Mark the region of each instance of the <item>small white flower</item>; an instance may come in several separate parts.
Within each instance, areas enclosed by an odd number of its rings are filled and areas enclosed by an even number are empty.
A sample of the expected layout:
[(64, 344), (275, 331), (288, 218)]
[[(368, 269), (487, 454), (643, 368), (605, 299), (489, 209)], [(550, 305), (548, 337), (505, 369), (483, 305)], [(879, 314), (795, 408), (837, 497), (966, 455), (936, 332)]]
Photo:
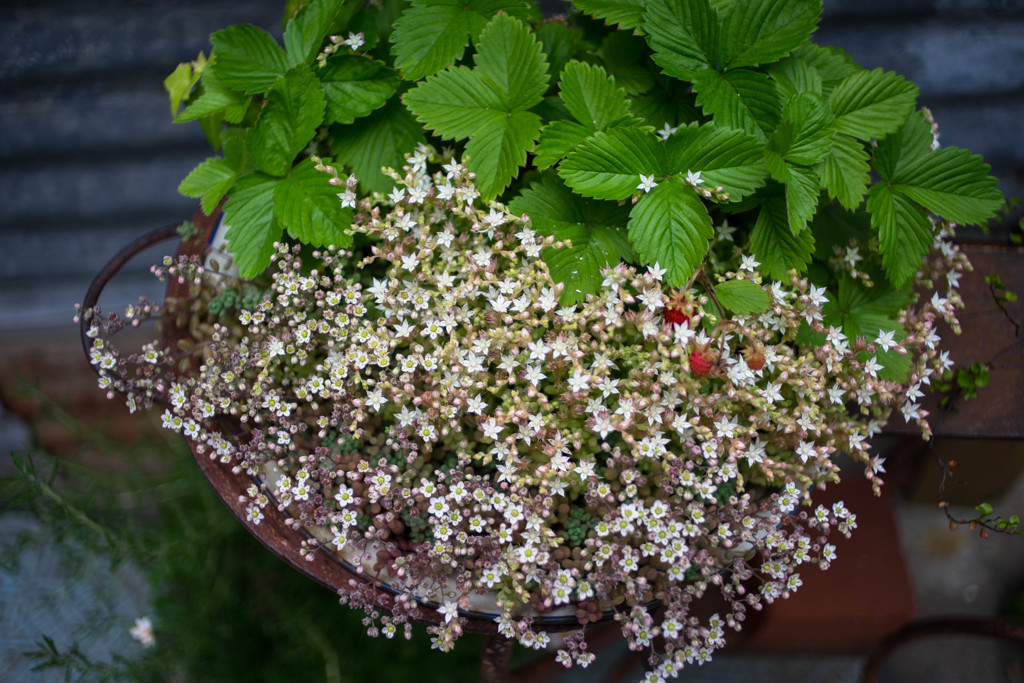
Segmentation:
[(402, 266), (404, 270), (411, 271), (415, 270), (419, 263), (418, 255), (414, 254), (402, 256)]
[(637, 186), (637, 189), (642, 191), (648, 193), (656, 187), (658, 183), (654, 181), (654, 175), (646, 176), (640, 173), (640, 182)]
[(877, 378), (878, 371), (883, 369), (883, 366), (877, 362), (877, 358), (873, 356), (863, 365), (863, 370), (873, 378)]
[(662, 281), (663, 277), (667, 272), (667, 269), (661, 268), (659, 263), (655, 261), (655, 264), (651, 266), (648, 266), (648, 271), (654, 279), (658, 281)]
[(384, 396), (382, 391), (376, 388), (375, 390), (368, 392), (366, 401), (367, 405), (375, 411), (379, 411), (382, 406), (387, 403), (387, 399)]
[(744, 255), (741, 260), (740, 270), (747, 271), (753, 273), (761, 264), (751, 255)]
[(364, 37), (363, 33), (352, 33), (350, 32), (347, 39), (343, 42), (350, 47), (354, 52), (364, 45)]
[(820, 307), (829, 301), (825, 294), (825, 288), (811, 285), (808, 297), (809, 302), (815, 306)]
[(687, 169), (686, 182), (695, 188), (696, 188), (702, 185), (704, 181), (701, 177), (701, 171), (693, 172)]
[(874, 342), (885, 351), (890, 350), (898, 345), (894, 338), (894, 331), (890, 330), (881, 330)]
[(155, 638), (153, 628), (151, 621), (146, 615), (136, 619), (134, 625), (129, 631), (131, 637), (141, 642), (144, 647), (152, 647), (155, 643)]
[(446, 601), (436, 610), (445, 616), (445, 622), (449, 623), (458, 616), (458, 606), (457, 602), (451, 601)]
[(667, 121), (662, 128), (657, 133), (662, 140), (666, 140), (674, 134), (678, 129), (678, 127), (670, 126)]
[(483, 220), (483, 222), (492, 227), (497, 227), (503, 225), (506, 219), (504, 213), (495, 209), (491, 209), (488, 214)]
[(805, 463), (811, 458), (815, 457), (817, 455), (813, 443), (804, 441), (801, 441), (795, 453), (800, 457), (802, 462)]

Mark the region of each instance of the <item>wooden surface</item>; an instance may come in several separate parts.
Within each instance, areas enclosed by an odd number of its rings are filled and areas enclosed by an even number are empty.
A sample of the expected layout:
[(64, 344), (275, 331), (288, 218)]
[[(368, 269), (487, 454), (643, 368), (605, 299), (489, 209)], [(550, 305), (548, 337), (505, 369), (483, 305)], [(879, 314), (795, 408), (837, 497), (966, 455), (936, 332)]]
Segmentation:
[[(962, 277), (960, 290), (966, 306), (959, 316), (963, 330), (962, 335), (955, 335), (944, 325), (938, 331), (956, 367), (967, 367), (977, 362), (990, 367), (990, 385), (979, 390), (979, 399), (955, 402), (955, 410), (948, 411), (941, 407), (938, 395), (928, 395), (921, 405), (930, 413), (929, 421), (937, 437), (1005, 439), (1024, 439), (1024, 248), (986, 245), (963, 245), (975, 271)], [(985, 281), (986, 276), (997, 274), (1009, 291), (1017, 293), (1021, 297), (1015, 302), (997, 303)], [(919, 434), (916, 425), (907, 423), (895, 412), (886, 428), (886, 433)]]

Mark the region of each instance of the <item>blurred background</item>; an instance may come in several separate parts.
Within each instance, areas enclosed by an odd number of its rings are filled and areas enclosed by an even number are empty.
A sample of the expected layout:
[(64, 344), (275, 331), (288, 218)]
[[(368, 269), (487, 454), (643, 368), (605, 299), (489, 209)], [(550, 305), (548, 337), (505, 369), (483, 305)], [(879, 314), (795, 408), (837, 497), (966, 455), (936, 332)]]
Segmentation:
[[(162, 81), (175, 65), (207, 50), (210, 32), (243, 21), (277, 32), (283, 3), (276, 0), (178, 0), (168, 3), (127, 0), (7, 0), (0, 18), (0, 476), (0, 681), (91, 680), (475, 680), (480, 643), (470, 639), (456, 656), (433, 660), (421, 628), (409, 646), (367, 638), (359, 617), (336, 605), (335, 598), (270, 556), (229, 515), (196, 471), (184, 446), (161, 435), (152, 420), (104, 399), (83, 357), (72, 316), (92, 278), (119, 248), (148, 230), (189, 218), (196, 204), (175, 191), (182, 177), (211, 152), (197, 125), (173, 125)], [(864, 516), (861, 533), (875, 542), (851, 550), (850, 592), (865, 603), (846, 617), (829, 586), (809, 587), (802, 607), (761, 624), (750, 644), (682, 677), (687, 681), (856, 681), (879, 634), (913, 618), (945, 613), (1022, 618), (1024, 538), (950, 531), (938, 503), (939, 458), (957, 457), (968, 486), (946, 490), (946, 499), (969, 506), (988, 500), (1007, 515), (1024, 512), (1024, 426), (1019, 322), (1024, 316), (1019, 302), (968, 319), (959, 362), (988, 362), (977, 339), (1003, 340), (992, 392), (949, 422), (931, 451), (894, 433), (876, 444), (891, 451), (892, 487), (874, 520)], [(990, 162), (1006, 197), (1024, 197), (1024, 6), (1022, 0), (825, 0), (825, 16), (815, 40), (843, 48), (865, 67), (895, 70), (919, 84), (921, 104), (934, 111), (944, 145), (967, 147)], [(887, 660), (883, 681), (1024, 681), (1024, 652), (988, 639), (949, 637), (911, 643)], [(161, 288), (147, 271), (163, 251), (155, 249), (135, 260), (109, 287), (102, 304), (112, 311), (144, 294), (159, 300)], [(1005, 247), (992, 260), (1010, 291), (1024, 291), (1020, 249)], [(637, 679), (642, 673), (613, 648), (598, 660), (599, 674)], [(158, 644), (148, 649), (128, 634), (136, 618), (151, 617)], [(975, 240), (1007, 242), (1019, 217), (1011, 216)], [(864, 617), (874, 630), (847, 634), (842, 623)], [(834, 641), (811, 644), (803, 633), (830, 629)], [(595, 680), (594, 669), (556, 680)]]

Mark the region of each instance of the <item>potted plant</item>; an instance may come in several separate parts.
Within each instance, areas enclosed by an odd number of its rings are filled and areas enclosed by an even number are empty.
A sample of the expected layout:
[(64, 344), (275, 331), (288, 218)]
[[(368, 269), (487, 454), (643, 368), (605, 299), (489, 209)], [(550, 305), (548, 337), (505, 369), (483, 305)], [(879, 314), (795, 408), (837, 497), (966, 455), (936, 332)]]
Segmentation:
[[(178, 189), (216, 216), (229, 261), (197, 258), (196, 247), (155, 270), (171, 279), (175, 294), (164, 307), (144, 304), (112, 319), (84, 310), (101, 387), (125, 393), (132, 408), (164, 399), (163, 425), (185, 434), (200, 457), (252, 478), (237, 503), (254, 531), (283, 518), (304, 558), (333, 554), (392, 593), (386, 614), (362, 588), (342, 596), (369, 610), (373, 631), (390, 637), (411, 618), (431, 621), (437, 647), (448, 649), (471, 619), (492, 619), (499, 633), (532, 648), (549, 644), (548, 630), (578, 629), (562, 640), (559, 662), (589, 664), (583, 625), (614, 617), (633, 649), (649, 649), (654, 678), (669, 678), (689, 663), (705, 661), (750, 611), (798, 589), (805, 564), (827, 568), (836, 556), (828, 534), (849, 534), (856, 519), (843, 505), (814, 506), (812, 491), (838, 481), (842, 453), (860, 464), (876, 489), (884, 468), (867, 441), (895, 411), (929, 431), (917, 398), (949, 363), (934, 329), (940, 318), (956, 328), (957, 278), (970, 265), (949, 241), (954, 223), (983, 223), (1002, 205), (988, 165), (966, 150), (939, 147), (935, 123), (916, 107), (916, 86), (894, 73), (864, 70), (841, 52), (810, 41), (822, 8), (816, 0), (658, 0), (647, 3), (578, 2), (550, 20), (531, 3), (472, 0), (403, 4), (314, 0), (289, 9), (282, 45), (254, 26), (233, 26), (211, 35), (212, 55), (178, 67), (166, 82), (177, 122), (198, 120), (218, 153), (191, 172)], [(119, 354), (107, 340), (113, 330), (158, 314), (177, 320), (178, 337), (158, 339), (137, 354)], [(709, 590), (722, 595), (726, 610), (701, 621), (690, 607)]]

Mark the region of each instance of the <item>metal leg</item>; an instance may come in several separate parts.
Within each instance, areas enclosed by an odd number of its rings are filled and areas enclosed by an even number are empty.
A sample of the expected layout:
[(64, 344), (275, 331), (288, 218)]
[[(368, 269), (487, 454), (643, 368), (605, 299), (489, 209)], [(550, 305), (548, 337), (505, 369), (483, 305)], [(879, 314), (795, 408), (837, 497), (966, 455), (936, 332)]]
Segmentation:
[(485, 636), (485, 643), (480, 670), (482, 683), (507, 683), (509, 676), (508, 667), (510, 658), (514, 645), (514, 641), (498, 634), (490, 634)]

